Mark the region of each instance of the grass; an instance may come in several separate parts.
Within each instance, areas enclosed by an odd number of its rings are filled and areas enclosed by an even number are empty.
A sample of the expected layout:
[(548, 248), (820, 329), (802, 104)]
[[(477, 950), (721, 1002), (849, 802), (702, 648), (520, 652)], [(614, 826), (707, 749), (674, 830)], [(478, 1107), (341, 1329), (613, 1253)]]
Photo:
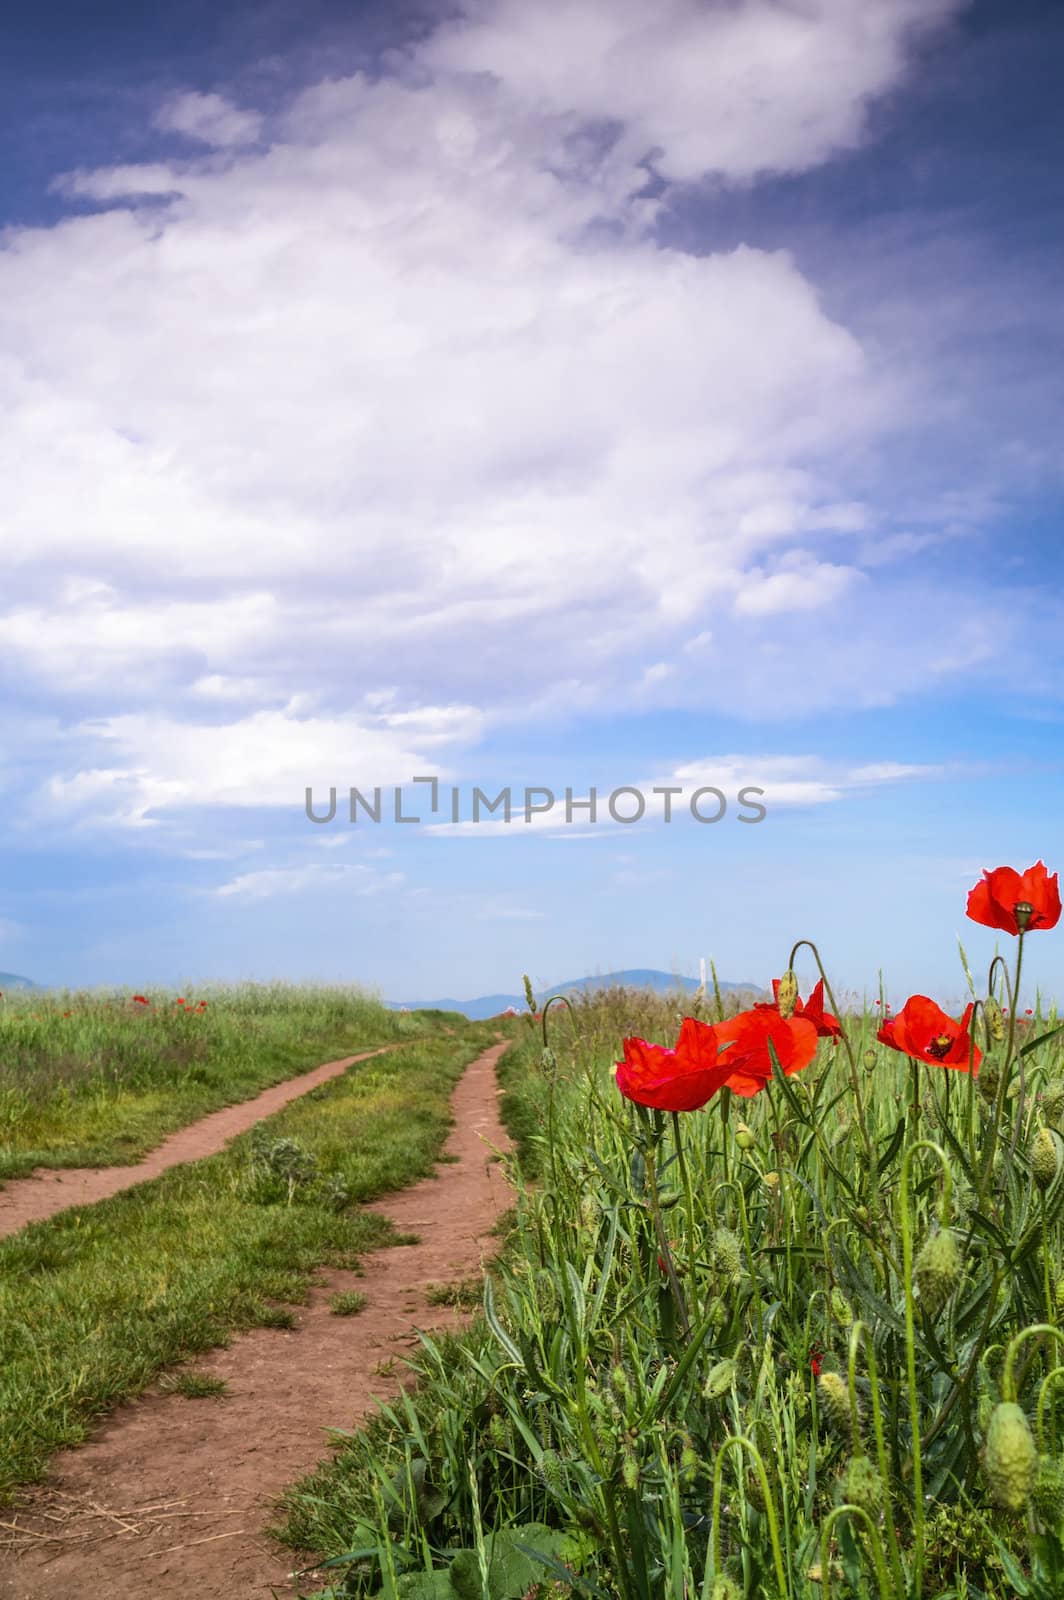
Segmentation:
[(229, 1391), (228, 1381), (214, 1375), (198, 1371), (188, 1370), (175, 1373), (163, 1374), (159, 1382), (160, 1392), (178, 1394), (189, 1399), (216, 1398), (224, 1397)]
[(346, 1291), (335, 1294), (330, 1300), (330, 1311), (337, 1316), (349, 1316), (356, 1315), (364, 1309), (367, 1303), (367, 1297), (359, 1291)]
[(381, 1218), (357, 1209), (362, 1203), (428, 1176), (450, 1124), (449, 1096), (462, 1070), (495, 1035), (491, 1026), (467, 1024), (453, 1035), (420, 1040), (356, 1066), (312, 1094), (297, 1100), (215, 1157), (178, 1168), (93, 1206), (73, 1209), (0, 1242), (0, 1494), (40, 1476), (52, 1451), (83, 1440), (96, 1419), (119, 1401), (144, 1390), (164, 1368), (226, 1342), (234, 1331), (257, 1325), (289, 1325), (290, 1311), (267, 1301), (301, 1301), (311, 1274), (324, 1265), (353, 1269), (368, 1250), (404, 1239)]
[[(912, 1061), (874, 1040), (881, 1018), (872, 1007), (845, 1017), (854, 1058), (825, 1040), (812, 1064), (746, 1100), (718, 1094), (704, 1109), (676, 1116), (642, 1111), (617, 1094), (612, 1068), (627, 1034), (673, 1044), (684, 1002), (613, 993), (550, 1015), (551, 1054), (543, 1060), (538, 1030), (501, 1061), (502, 1112), (518, 1148), (518, 1201), (483, 1311), (467, 1332), (427, 1337), (410, 1365), (419, 1383), (338, 1445), (333, 1458), (285, 1495), (283, 1539), (338, 1563), (329, 1596), (394, 1595), (397, 1574), (411, 1600), (459, 1589), (472, 1554), (498, 1530), (553, 1529), (577, 1593), (601, 1600), (819, 1600), (832, 1594), (894, 1600), (1055, 1600), (1064, 1590), (1064, 1065), (1054, 1014), (1021, 1020), (1014, 1041), (979, 1032), (986, 1055), (979, 1076)], [(663, 1232), (677, 1279), (662, 1269)]]
[(471, 1309), (480, 1305), (483, 1297), (483, 1280), (477, 1276), (443, 1284), (431, 1284), (426, 1287), (425, 1296), (428, 1304), (448, 1306), (466, 1309)]
[(378, 1045), (423, 1037), (439, 1027), (442, 1012), (393, 1013), (360, 989), (247, 985), (185, 993), (147, 992), (144, 1005), (130, 995), (18, 992), (0, 999), (0, 1180), (23, 1175), (36, 1167), (58, 1168), (132, 1163), (140, 1159), (169, 1133), (222, 1106), (239, 1102), (325, 1061)]

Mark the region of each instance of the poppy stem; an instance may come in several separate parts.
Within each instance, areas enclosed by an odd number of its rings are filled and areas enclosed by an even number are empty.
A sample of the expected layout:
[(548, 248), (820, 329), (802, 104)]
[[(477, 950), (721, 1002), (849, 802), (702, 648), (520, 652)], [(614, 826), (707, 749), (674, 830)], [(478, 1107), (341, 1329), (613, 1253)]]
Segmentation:
[(684, 1150), (679, 1116), (678, 1112), (672, 1112), (673, 1133), (684, 1194), (688, 1239), (688, 1261), (690, 1290), (691, 1296), (696, 1297), (696, 1274), (697, 1256), (695, 1242), (695, 1226), (692, 1188)]
[(802, 939), (796, 942), (791, 951), (787, 970), (792, 972), (797, 952), (804, 946), (811, 951), (821, 977), (830, 1007), (839, 1024), (839, 1031), (850, 1067), (850, 1084), (855, 1100), (858, 1124), (869, 1164), (873, 1190), (878, 1187), (878, 1166), (875, 1150), (867, 1128), (864, 1100), (860, 1084), (855, 1055), (817, 947), (812, 941)]
[(660, 1251), (673, 1296), (680, 1318), (684, 1338), (689, 1340), (691, 1329), (690, 1320), (663, 1224), (658, 1193), (655, 1141), (648, 1141), (645, 1156), (647, 1178), (649, 1182), (649, 1204)]
[[(1009, 1076), (1015, 1039), (1016, 1014), (1018, 1005), (1024, 943), (1024, 931), (1018, 933), (1018, 942), (1016, 966), (1011, 988), (1006, 974), (1006, 985), (1009, 998), (1009, 1020), (1004, 1061), (1002, 1065), (995, 1101), (993, 1117), (981, 1174), (980, 1190), (991, 1174), (998, 1141), (1000, 1125), (1009, 1086)], [(996, 957), (990, 972), (998, 961)]]

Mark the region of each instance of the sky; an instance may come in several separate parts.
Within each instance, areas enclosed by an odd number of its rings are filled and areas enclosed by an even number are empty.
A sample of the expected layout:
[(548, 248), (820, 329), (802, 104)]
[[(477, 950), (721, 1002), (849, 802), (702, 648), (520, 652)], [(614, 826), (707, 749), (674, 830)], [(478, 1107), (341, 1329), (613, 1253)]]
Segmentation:
[[(467, 996), (637, 966), (767, 984), (798, 938), (815, 940), (838, 990), (963, 999), (958, 937), (981, 976), (997, 937), (964, 919), (965, 895), (986, 867), (1064, 866), (1062, 510), (1064, 303), (1061, 298), (1064, 12), (1049, 0), (577, 0), (551, 6), (521, 0), (79, 6), (45, 0), (8, 18), (0, 80), (0, 967), (57, 986), (132, 986), (250, 978), (363, 982), (391, 999)], [(1063, 927), (1027, 942), (1029, 993), (1059, 998)], [(511, 792), (514, 816), (472, 815), (474, 789)], [(689, 799), (701, 787), (724, 798), (719, 821), (696, 821)], [(558, 804), (524, 820), (525, 788), (549, 788)], [(379, 823), (348, 798), (382, 792)], [(743, 788), (761, 791), (761, 820), (740, 803)]]

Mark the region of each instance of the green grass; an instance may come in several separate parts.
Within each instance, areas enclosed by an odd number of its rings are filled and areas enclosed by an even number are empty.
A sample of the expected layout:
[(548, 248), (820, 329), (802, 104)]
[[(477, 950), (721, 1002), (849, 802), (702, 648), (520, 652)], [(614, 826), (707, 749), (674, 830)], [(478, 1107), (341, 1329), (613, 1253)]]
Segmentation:
[(181, 995), (157, 991), (146, 992), (147, 1006), (125, 995), (20, 992), (0, 999), (0, 1180), (22, 1175), (37, 1167), (59, 1168), (134, 1163), (158, 1145), (165, 1135), (225, 1105), (239, 1102), (321, 1063), (377, 1045), (427, 1036), (445, 1020), (442, 1013), (396, 1013), (356, 987), (318, 988), (275, 984), (209, 988)]
[(449, 1097), (465, 1066), (494, 1037), (490, 1026), (467, 1024), (455, 1035), (418, 1041), (363, 1064), (291, 1105), (211, 1159), (179, 1167), (93, 1206), (76, 1208), (0, 1242), (0, 1494), (41, 1474), (52, 1450), (84, 1440), (94, 1421), (117, 1402), (146, 1388), (164, 1367), (226, 1342), (231, 1332), (292, 1316), (267, 1300), (304, 1300), (307, 1280), (322, 1265), (354, 1269), (367, 1250), (403, 1240), (383, 1219), (359, 1210), (359, 1204), (428, 1176), (450, 1125)]
[[(479, 1315), (466, 1333), (422, 1338), (413, 1388), (338, 1444), (333, 1458), (286, 1493), (281, 1538), (337, 1564), (330, 1596), (391, 1595), (389, 1569), (405, 1574), (409, 1596), (447, 1593), (444, 1570), (496, 1530), (543, 1523), (567, 1536), (566, 1559), (599, 1599), (822, 1600), (824, 1556), (830, 1561), (830, 1594), (897, 1600), (1057, 1600), (1064, 1591), (1064, 1495), (1048, 1492), (1064, 1478), (1064, 1111), (1064, 1060), (1053, 1014), (1022, 1020), (1023, 1084), (1006, 1042), (991, 1040), (979, 1080), (878, 1046), (873, 1008), (846, 1017), (856, 1063), (825, 1041), (811, 1066), (749, 1099), (717, 1097), (697, 1113), (643, 1115), (617, 1093), (612, 1067), (627, 1033), (673, 1043), (681, 1008), (661, 998), (611, 994), (550, 1015), (553, 1067), (530, 1030), (501, 1063), (502, 1111), (520, 1155), (518, 1200), (502, 1254), (491, 1270), (493, 1321)], [(1015, 1511), (1005, 1503), (1018, 1468), (991, 1473), (986, 1448), (992, 1418), (1013, 1390), (1042, 1456), (1040, 1487)], [(922, 1249), (945, 1226), (964, 1261), (942, 1301)], [(1038, 1179), (1031, 1155), (1042, 1126), (1054, 1127), (1055, 1177)], [(659, 1200), (680, 1296), (661, 1269), (654, 1211)], [(999, 1137), (991, 1091), (995, 1064), (1006, 1087)], [(375, 1555), (344, 1564), (344, 1552), (369, 1548)], [(692, 1333), (684, 1333), (678, 1300), (691, 1312)], [(877, 1160), (868, 1162), (862, 1117)]]
[(224, 1397), (229, 1391), (228, 1381), (208, 1373), (190, 1370), (175, 1373), (163, 1374), (158, 1386), (162, 1392), (177, 1394), (189, 1399), (216, 1398)]
[(337, 1316), (349, 1316), (356, 1315), (364, 1309), (367, 1303), (367, 1297), (359, 1291), (347, 1291), (335, 1294), (330, 1301), (330, 1311)]

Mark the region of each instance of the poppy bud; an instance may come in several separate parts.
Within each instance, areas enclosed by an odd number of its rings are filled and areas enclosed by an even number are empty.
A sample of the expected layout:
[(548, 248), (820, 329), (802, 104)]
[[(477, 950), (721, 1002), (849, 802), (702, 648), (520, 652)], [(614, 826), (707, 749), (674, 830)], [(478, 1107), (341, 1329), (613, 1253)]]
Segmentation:
[(988, 1060), (983, 1062), (981, 1069), (976, 1079), (976, 1087), (981, 1098), (989, 1104), (993, 1104), (996, 1098), (1000, 1083), (1000, 1069), (997, 1063)]
[(618, 1363), (612, 1370), (610, 1374), (610, 1384), (614, 1394), (622, 1405), (627, 1404), (631, 1393), (628, 1373), (622, 1364)]
[(913, 1276), (919, 1291), (921, 1304), (931, 1317), (937, 1316), (959, 1284), (962, 1271), (962, 1261), (956, 1240), (951, 1230), (943, 1229), (929, 1235), (914, 1261)]
[(987, 1433), (984, 1463), (987, 1480), (994, 1502), (1005, 1510), (1020, 1511), (1026, 1506), (1035, 1482), (1038, 1462), (1037, 1448), (1026, 1417), (1020, 1406), (1013, 1402), (1003, 1402), (996, 1406), (991, 1417)]
[(764, 1493), (759, 1474), (752, 1469), (746, 1474), (745, 1487), (746, 1498), (759, 1511), (764, 1511), (766, 1504)]
[(714, 1271), (728, 1282), (734, 1284), (741, 1278), (741, 1254), (739, 1242), (736, 1236), (731, 1230), (722, 1227), (717, 1229), (712, 1241), (711, 1256)]
[(1048, 1122), (1058, 1127), (1064, 1113), (1064, 1079), (1054, 1079), (1046, 1087), (1043, 1098), (1043, 1111)]
[(882, 1509), (884, 1497), (883, 1485), (879, 1473), (867, 1455), (861, 1454), (850, 1458), (840, 1480), (840, 1489), (843, 1502), (861, 1507), (874, 1518)]
[(1055, 1533), (1064, 1518), (1064, 1465), (1059, 1458), (1044, 1455), (1039, 1458), (1037, 1474), (1031, 1498), (1033, 1506), (1040, 1520)]
[(639, 1469), (637, 1460), (630, 1450), (625, 1450), (622, 1460), (622, 1475), (625, 1486), (630, 1490), (634, 1491), (638, 1486), (639, 1480)]
[(780, 1181), (778, 1172), (773, 1170), (765, 1173), (763, 1179), (765, 1186), (771, 1191), (777, 1191)]
[(750, 1128), (741, 1120), (736, 1127), (736, 1144), (742, 1151), (748, 1151), (756, 1145), (756, 1137)]
[(1029, 1151), (1032, 1175), (1037, 1186), (1042, 1190), (1048, 1189), (1056, 1175), (1058, 1167), (1058, 1155), (1056, 1141), (1050, 1129), (1042, 1126), (1034, 1136)]
[(816, 1382), (818, 1399), (830, 1426), (835, 1432), (842, 1433), (848, 1431), (851, 1423), (851, 1414), (848, 1388), (844, 1379), (837, 1372), (822, 1372)]
[(795, 1011), (799, 996), (799, 987), (797, 978), (793, 970), (788, 969), (779, 982), (777, 994), (777, 1006), (781, 1017), (785, 1019), (792, 1017)]
[(491, 1443), (498, 1450), (503, 1450), (507, 1448), (510, 1442), (506, 1425), (498, 1414), (493, 1414), (489, 1421), (488, 1432)]
[(707, 1400), (718, 1399), (732, 1387), (738, 1372), (737, 1362), (733, 1359), (726, 1358), (715, 1365), (708, 1374), (702, 1389), (703, 1398)]
[(977, 1408), (977, 1423), (980, 1433), (985, 1437), (988, 1432), (994, 1406), (992, 1398), (984, 1391), (979, 1398)]
[(556, 1451), (552, 1449), (545, 1449), (542, 1453), (538, 1466), (539, 1474), (545, 1485), (555, 1494), (560, 1494), (564, 1488), (565, 1476), (561, 1459)]
[(695, 1446), (694, 1441), (689, 1433), (685, 1432), (682, 1435), (682, 1446), (680, 1458), (680, 1471), (685, 1481), (689, 1482), (697, 1476), (703, 1465)]
[(742, 1592), (733, 1579), (725, 1574), (721, 1574), (716, 1577), (710, 1595), (710, 1600), (742, 1600)]
[(841, 1293), (836, 1287), (831, 1290), (831, 1302), (832, 1312), (836, 1320), (842, 1328), (849, 1327), (853, 1320), (853, 1314), (850, 1306)]
[(1001, 1006), (994, 996), (989, 996), (984, 1002), (983, 1007), (984, 1015), (992, 1038), (997, 1042), (1002, 1042), (1006, 1036), (1006, 1028)]

